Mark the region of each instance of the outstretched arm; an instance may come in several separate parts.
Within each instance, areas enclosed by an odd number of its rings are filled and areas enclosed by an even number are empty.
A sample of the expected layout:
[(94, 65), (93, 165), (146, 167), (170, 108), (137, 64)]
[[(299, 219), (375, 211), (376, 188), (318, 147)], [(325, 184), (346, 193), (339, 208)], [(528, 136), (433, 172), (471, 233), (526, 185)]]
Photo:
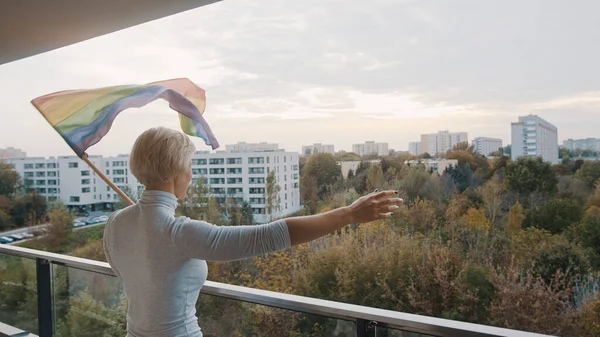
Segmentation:
[(192, 220), (188, 218), (179, 218), (173, 227), (172, 232), (173, 242), (183, 254), (191, 258), (198, 258), (210, 261), (229, 261), (242, 259), (282, 250), (291, 246), (311, 241), (330, 233), (351, 223), (362, 223), (389, 217), (398, 207), (402, 200), (398, 198), (392, 198), (397, 192), (389, 191), (376, 193), (362, 197), (349, 206), (312, 216), (293, 217), (263, 225), (247, 226), (217, 226), (201, 221)]

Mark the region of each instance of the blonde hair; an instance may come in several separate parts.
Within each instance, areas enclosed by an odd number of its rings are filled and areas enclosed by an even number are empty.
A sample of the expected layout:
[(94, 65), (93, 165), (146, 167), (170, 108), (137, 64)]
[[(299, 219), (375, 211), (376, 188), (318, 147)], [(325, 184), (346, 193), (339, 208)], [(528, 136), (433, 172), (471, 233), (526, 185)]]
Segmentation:
[(130, 158), (130, 169), (133, 174), (142, 185), (146, 186), (154, 184), (163, 184), (172, 181), (175, 177), (184, 172), (190, 164), (191, 156), (196, 150), (195, 146), (187, 136), (181, 132), (164, 127), (156, 127), (144, 131), (136, 140), (131, 151)]

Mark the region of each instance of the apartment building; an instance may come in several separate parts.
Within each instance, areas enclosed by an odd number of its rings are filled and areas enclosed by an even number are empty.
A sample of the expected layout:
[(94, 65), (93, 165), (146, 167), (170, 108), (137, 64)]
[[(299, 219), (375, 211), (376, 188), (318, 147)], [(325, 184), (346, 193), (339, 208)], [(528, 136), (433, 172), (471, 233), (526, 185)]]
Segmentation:
[(352, 144), (352, 151), (358, 155), (362, 157), (368, 155), (375, 155), (384, 156), (389, 155), (388, 143), (382, 143), (384, 142), (377, 143), (373, 141), (367, 141), (362, 144)]
[(419, 166), (423, 167), (427, 171), (431, 170), (433, 173), (442, 174), (448, 167), (458, 166), (458, 160), (454, 159), (419, 159), (417, 160), (410, 160), (404, 161), (405, 165), (412, 166)]
[(310, 156), (314, 154), (321, 153), (335, 154), (334, 145), (330, 145), (318, 143), (316, 143), (312, 145), (302, 146), (302, 150), (301, 154), (304, 156)]
[(19, 149), (12, 147), (8, 147), (6, 148), (0, 149), (0, 159), (7, 158), (13, 158), (26, 157), (26, 153), (23, 151)]
[[(221, 151), (216, 153), (204, 152), (196, 152), (192, 158), (192, 167), (193, 181), (201, 177), (205, 178), (212, 194), (223, 204), (228, 197), (238, 202), (246, 201), (252, 206), (255, 222), (267, 222), (272, 218), (284, 216), (302, 209), (299, 188), (299, 154), (282, 150), (268, 151), (234, 152)], [(84, 162), (75, 156), (62, 156), (60, 157), (12, 158), (5, 160), (14, 165), (15, 169), (23, 178), (25, 184), (34, 189), (49, 201), (60, 201), (69, 207), (84, 211), (112, 209), (120, 197)], [(129, 169), (129, 155), (121, 155), (112, 157), (90, 156), (90, 161), (99, 169), (116, 185), (122, 189), (128, 188), (135, 195), (139, 195), (143, 189)], [(271, 214), (266, 214), (266, 178), (270, 171), (274, 171), (276, 182), (280, 187), (278, 198), (280, 207)]]
[(498, 151), (502, 146), (502, 140), (498, 138), (482, 137), (476, 137), (472, 142), (475, 152), (479, 154), (484, 156), (488, 156), (492, 153)]
[(449, 132), (449, 130), (443, 130), (436, 133), (429, 134), (425, 134), (421, 135), (420, 150), (420, 154), (427, 153), (433, 156), (439, 154), (443, 154), (452, 149), (456, 145), (460, 143), (468, 142), (468, 132)]
[(528, 156), (531, 157), (540, 157), (545, 161), (555, 164), (559, 164), (558, 149), (558, 136), (556, 126), (536, 115), (520, 116), (518, 122), (511, 123), (511, 157), (514, 161), (520, 157)]
[(242, 152), (265, 151), (274, 151), (279, 150), (279, 145), (274, 143), (265, 143), (267, 142), (253, 143), (239, 142), (235, 144), (226, 145), (226, 152)]
[(568, 139), (564, 141), (561, 147), (572, 151), (581, 150), (600, 151), (600, 138), (587, 138), (583, 139)]
[(410, 155), (417, 156), (423, 153), (421, 149), (421, 142), (409, 142), (409, 153)]

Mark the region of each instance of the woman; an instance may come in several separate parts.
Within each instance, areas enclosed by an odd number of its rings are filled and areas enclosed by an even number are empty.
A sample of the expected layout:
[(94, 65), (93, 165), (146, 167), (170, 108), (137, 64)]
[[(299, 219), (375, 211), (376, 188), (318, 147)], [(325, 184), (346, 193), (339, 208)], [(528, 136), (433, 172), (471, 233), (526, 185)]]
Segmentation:
[(352, 223), (363, 223), (390, 217), (402, 201), (394, 191), (380, 192), (361, 197), (351, 205), (317, 215), (289, 218), (262, 225), (246, 226), (217, 226), (201, 221), (175, 216), (177, 200), (183, 198), (192, 177), (191, 168), (191, 157), (196, 148), (188, 137), (180, 132), (162, 127), (147, 130), (138, 137), (131, 152), (129, 168), (145, 189), (140, 200), (135, 204), (112, 214), (106, 224), (104, 236), (104, 251), (110, 266), (123, 284), (128, 303), (127, 328), (129, 337), (202, 336), (195, 313), (195, 306), (201, 288), (207, 277), (207, 261), (233, 261), (273, 252), (316, 239)]

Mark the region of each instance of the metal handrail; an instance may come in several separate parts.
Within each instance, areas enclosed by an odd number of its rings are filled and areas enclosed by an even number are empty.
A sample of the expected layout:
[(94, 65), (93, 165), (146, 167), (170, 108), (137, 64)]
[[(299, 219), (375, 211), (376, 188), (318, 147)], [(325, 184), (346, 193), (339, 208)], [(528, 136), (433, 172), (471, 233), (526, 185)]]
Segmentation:
[[(294, 311), (324, 316), (339, 319), (359, 322), (360, 321), (372, 323), (379, 327), (388, 328), (436, 336), (499, 336), (522, 337), (542, 337), (546, 335), (482, 325), (432, 317), (405, 313), (332, 301), (256, 289), (210, 281), (206, 281), (201, 290), (203, 294)], [(54, 264), (101, 274), (116, 277), (108, 263), (9, 245), (0, 245), (0, 253), (30, 259), (47, 261)]]

